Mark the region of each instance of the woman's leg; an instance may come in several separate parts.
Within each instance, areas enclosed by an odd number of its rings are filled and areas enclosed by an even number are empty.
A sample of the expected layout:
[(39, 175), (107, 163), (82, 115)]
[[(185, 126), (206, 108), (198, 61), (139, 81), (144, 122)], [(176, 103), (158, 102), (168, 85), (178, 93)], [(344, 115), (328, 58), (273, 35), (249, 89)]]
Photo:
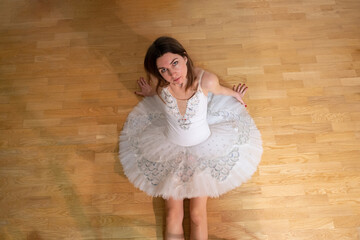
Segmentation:
[(183, 226), (182, 225), (184, 214), (183, 204), (183, 200), (175, 200), (171, 198), (168, 200), (166, 200), (166, 239), (169, 240), (183, 240), (184, 238)]
[(207, 211), (206, 207), (207, 203), (207, 197), (196, 197), (198, 198), (194, 198), (190, 199), (190, 208), (191, 228), (191, 232), (190, 239), (195, 240), (204, 240), (208, 239), (207, 218)]

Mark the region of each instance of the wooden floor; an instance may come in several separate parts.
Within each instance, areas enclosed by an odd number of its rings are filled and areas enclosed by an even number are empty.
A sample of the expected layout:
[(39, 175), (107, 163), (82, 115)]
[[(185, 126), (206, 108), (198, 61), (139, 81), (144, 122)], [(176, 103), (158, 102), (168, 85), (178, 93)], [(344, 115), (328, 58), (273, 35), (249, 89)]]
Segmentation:
[[(137, 87), (135, 80), (144, 75), (142, 63), (146, 49), (155, 38), (162, 35), (172, 36), (180, 40), (198, 65), (217, 74), (225, 85), (246, 81), (249, 88), (246, 103), (262, 134), (264, 149), (262, 161), (257, 172), (249, 182), (217, 199), (210, 199), (208, 206), (210, 239), (296, 240), (300, 239), (331, 240), (359, 239), (360, 231), (360, 0), (274, 0), (180, 1), (168, 0), (146, 1), (122, 0), (118, 1), (82, 0), (0, 0), (0, 239), (8, 240), (91, 239), (162, 239), (164, 219), (164, 202), (160, 199), (152, 199), (133, 187), (125, 177), (118, 159), (118, 137), (128, 113), (141, 99), (133, 94)], [(185, 222), (187, 236), (189, 222), (187, 214)]]

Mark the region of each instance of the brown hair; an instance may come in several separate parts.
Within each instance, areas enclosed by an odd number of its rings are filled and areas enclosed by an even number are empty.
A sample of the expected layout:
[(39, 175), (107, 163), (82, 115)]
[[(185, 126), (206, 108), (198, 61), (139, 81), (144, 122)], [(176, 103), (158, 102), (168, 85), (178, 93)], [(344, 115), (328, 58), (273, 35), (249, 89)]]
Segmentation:
[(144, 66), (147, 73), (153, 75), (159, 80), (156, 87), (156, 91), (159, 95), (159, 88), (165, 87), (169, 84), (161, 75), (156, 64), (156, 60), (164, 54), (169, 53), (177, 54), (183, 57), (187, 57), (187, 82), (185, 88), (186, 90), (190, 88), (194, 83), (195, 79), (195, 75), (193, 69), (194, 68), (193, 63), (191, 59), (182, 45), (175, 39), (170, 37), (163, 36), (156, 39), (149, 47), (145, 56), (144, 62)]

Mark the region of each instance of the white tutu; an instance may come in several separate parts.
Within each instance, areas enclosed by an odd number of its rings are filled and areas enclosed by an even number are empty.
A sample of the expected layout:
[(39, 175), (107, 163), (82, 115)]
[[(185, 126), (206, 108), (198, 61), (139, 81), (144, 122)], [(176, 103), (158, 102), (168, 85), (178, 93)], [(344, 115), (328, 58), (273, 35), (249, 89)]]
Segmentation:
[(120, 151), (119, 156), (125, 173), (128, 178), (135, 186), (153, 197), (160, 196), (166, 199), (170, 198), (179, 199), (190, 198), (202, 196), (216, 197), (239, 186), (250, 178), (256, 170), (262, 156), (262, 145), (261, 136), (254, 122), (244, 107), (233, 97), (209, 94), (207, 120), (210, 126), (211, 134), (207, 140), (195, 146), (185, 147), (177, 145), (169, 141), (164, 135), (166, 120), (161, 107), (162, 102), (158, 96), (144, 98), (133, 110), (129, 115), (120, 136)]

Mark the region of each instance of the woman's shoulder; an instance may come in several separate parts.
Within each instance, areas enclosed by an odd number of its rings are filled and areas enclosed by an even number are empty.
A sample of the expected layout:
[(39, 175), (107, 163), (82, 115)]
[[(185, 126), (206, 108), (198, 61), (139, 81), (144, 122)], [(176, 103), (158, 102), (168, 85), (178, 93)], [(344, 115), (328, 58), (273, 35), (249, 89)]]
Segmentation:
[[(195, 68), (194, 72), (198, 80), (201, 76), (201, 74), (204, 74), (202, 75), (201, 84), (201, 88), (205, 89), (203, 90), (211, 89), (214, 85), (218, 85), (219, 83), (218, 77), (213, 73), (200, 68)], [(205, 72), (203, 73), (201, 72)]]

